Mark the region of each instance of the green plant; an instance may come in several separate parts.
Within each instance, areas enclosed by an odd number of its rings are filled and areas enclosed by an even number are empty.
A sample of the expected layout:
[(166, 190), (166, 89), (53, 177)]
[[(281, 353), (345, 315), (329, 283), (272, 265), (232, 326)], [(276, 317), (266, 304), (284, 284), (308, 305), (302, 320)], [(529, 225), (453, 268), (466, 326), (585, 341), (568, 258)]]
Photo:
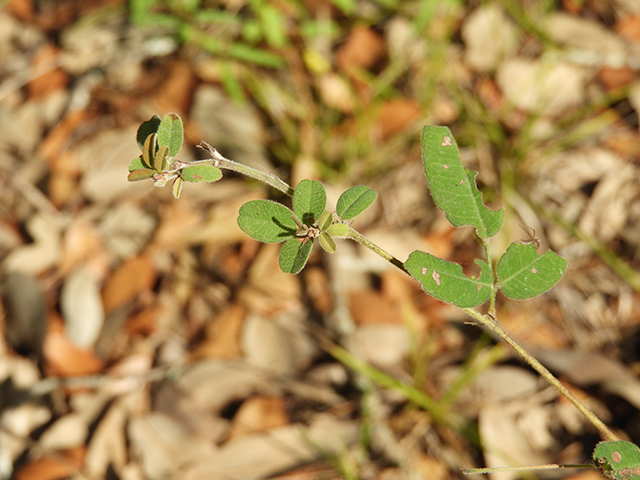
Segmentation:
[[(222, 178), (222, 170), (228, 169), (259, 180), (292, 198), (292, 209), (271, 200), (253, 200), (240, 207), (238, 222), (241, 229), (251, 237), (264, 243), (283, 243), (279, 258), (280, 268), (287, 273), (299, 273), (304, 267), (316, 240), (330, 254), (337, 250), (335, 239), (351, 239), (370, 249), (413, 277), (429, 295), (456, 306), (500, 337), (583, 414), (600, 432), (607, 441), (599, 443), (593, 455), (594, 466), (609, 477), (624, 480), (640, 477), (640, 452), (634, 444), (620, 441), (613, 432), (501, 327), (496, 316), (495, 300), (499, 289), (508, 297), (517, 300), (527, 299), (542, 294), (557, 283), (565, 271), (566, 261), (550, 250), (542, 255), (537, 252), (535, 242), (513, 242), (495, 265), (491, 262), (490, 240), (502, 227), (504, 213), (502, 209), (495, 211), (485, 206), (475, 182), (476, 173), (463, 167), (455, 139), (447, 127), (424, 126), (422, 138), (422, 155), (425, 173), (435, 203), (454, 227), (473, 226), (484, 248), (487, 260), (475, 259), (478, 275), (467, 276), (459, 265), (420, 251), (413, 251), (404, 263), (374, 244), (347, 223), (368, 208), (376, 200), (377, 192), (365, 186), (356, 186), (345, 191), (339, 198), (335, 210), (326, 210), (326, 191), (319, 181), (303, 180), (294, 188), (274, 175), (256, 170), (225, 158), (209, 145), (202, 146), (212, 158), (190, 162), (182, 162), (176, 158), (183, 141), (182, 122), (177, 114), (168, 114), (162, 120), (156, 116), (141, 125), (136, 138), (143, 153), (129, 165), (129, 181), (151, 178), (156, 186), (164, 186), (173, 179), (173, 195), (178, 199), (184, 182), (214, 182)], [(419, 395), (417, 400), (431, 412), (438, 412), (439, 405)], [(345, 352), (337, 348), (336, 356), (350, 366), (358, 363)], [(394, 382), (369, 368), (368, 376), (380, 379), (387, 384)], [(473, 309), (489, 301), (488, 312), (484, 314)], [(473, 469), (464, 473), (488, 473), (492, 469)], [(547, 469), (559, 466), (521, 467), (527, 469)]]

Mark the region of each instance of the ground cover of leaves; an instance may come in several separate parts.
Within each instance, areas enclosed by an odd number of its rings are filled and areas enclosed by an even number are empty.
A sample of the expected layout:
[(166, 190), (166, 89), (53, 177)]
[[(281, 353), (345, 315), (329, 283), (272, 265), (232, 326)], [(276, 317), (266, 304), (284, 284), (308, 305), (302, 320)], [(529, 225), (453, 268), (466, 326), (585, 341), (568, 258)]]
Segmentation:
[[(462, 149), (463, 160), (478, 176), (488, 205), (507, 205), (505, 228), (494, 241), (497, 255), (513, 240), (539, 240), (541, 251), (552, 248), (570, 262), (568, 272), (553, 290), (534, 300), (517, 303), (499, 299), (498, 314), (505, 326), (621, 436), (640, 442), (639, 283), (640, 249), (640, 3), (634, 0), (440, 2), (216, 1), (197, 3), (199, 10), (228, 14), (241, 23), (213, 24), (201, 28), (224, 45), (186, 40), (167, 25), (138, 25), (129, 10), (136, 3), (13, 0), (0, 11), (0, 247), (2, 294), (0, 378), (0, 477), (25, 480), (86, 479), (433, 479), (458, 478), (462, 467), (586, 462), (599, 436), (577, 412), (510, 353), (452, 308), (424, 295), (412, 280), (370, 253), (343, 241), (333, 256), (316, 251), (300, 276), (285, 275), (277, 269), (278, 246), (257, 244), (240, 231), (235, 220), (240, 206), (250, 199), (279, 197), (252, 182), (230, 175), (214, 185), (187, 185), (179, 201), (147, 182), (127, 183), (127, 166), (139, 153), (134, 137), (138, 124), (154, 115), (177, 111), (186, 122), (185, 160), (206, 156), (194, 146), (204, 139), (229, 158), (278, 174), (294, 186), (302, 177), (324, 181), (331, 206), (345, 188), (364, 183), (379, 191), (378, 202), (354, 226), (401, 260), (417, 248), (469, 267), (481, 252), (469, 229), (453, 230), (431, 202), (420, 163), (419, 132), (424, 124), (450, 125)], [(326, 353), (333, 341), (369, 364), (442, 402), (440, 421), (408, 400), (398, 388), (384, 388), (361, 372), (350, 370)], [(249, 35), (261, 11), (281, 19), (282, 30)], [(257, 65), (257, 57), (237, 58), (247, 44), (282, 61), (280, 68)], [(167, 2), (152, 10), (189, 20), (188, 14)], [(468, 421), (482, 435), (483, 451), (461, 425)], [(508, 480), (517, 474), (493, 475)]]

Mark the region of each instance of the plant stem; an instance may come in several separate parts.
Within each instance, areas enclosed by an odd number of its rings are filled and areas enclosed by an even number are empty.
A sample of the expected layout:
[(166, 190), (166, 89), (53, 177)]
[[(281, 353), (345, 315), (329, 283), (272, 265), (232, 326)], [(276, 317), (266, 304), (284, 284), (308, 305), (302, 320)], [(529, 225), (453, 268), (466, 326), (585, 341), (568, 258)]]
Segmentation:
[(404, 272), (410, 275), (410, 273), (404, 268), (404, 263), (375, 244), (358, 232), (351, 227), (349, 231), (348, 237), (368, 248)]
[(207, 150), (213, 158), (209, 159), (200, 160), (189, 162), (188, 166), (203, 165), (212, 165), (221, 169), (231, 170), (264, 183), (285, 194), (292, 197), (294, 192), (293, 188), (274, 174), (264, 172), (231, 160), (223, 156), (214, 148), (206, 142), (201, 142), (200, 148)]
[(616, 441), (620, 439), (592, 412), (573, 394), (547, 369), (534, 357), (530, 354), (518, 343), (492, 318), (469, 308), (462, 309), (468, 314), (488, 328), (514, 349), (518, 354), (552, 386), (580, 411), (600, 432), (608, 441)]

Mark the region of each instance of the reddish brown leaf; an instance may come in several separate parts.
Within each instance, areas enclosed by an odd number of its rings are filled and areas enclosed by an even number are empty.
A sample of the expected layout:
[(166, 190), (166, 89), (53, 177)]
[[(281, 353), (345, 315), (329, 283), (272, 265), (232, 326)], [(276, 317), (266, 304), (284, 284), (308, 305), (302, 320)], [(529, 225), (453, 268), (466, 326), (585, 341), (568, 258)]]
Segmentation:
[(156, 277), (156, 271), (150, 259), (146, 255), (141, 255), (125, 261), (114, 271), (104, 287), (102, 293), (105, 312), (110, 312), (134, 299), (140, 294), (151, 289), (155, 283)]

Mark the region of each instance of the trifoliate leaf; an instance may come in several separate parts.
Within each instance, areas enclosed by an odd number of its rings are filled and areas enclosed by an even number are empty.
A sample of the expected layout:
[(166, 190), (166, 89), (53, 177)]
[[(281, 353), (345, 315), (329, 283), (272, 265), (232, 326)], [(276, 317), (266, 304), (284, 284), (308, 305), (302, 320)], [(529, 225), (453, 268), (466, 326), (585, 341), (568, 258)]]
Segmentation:
[(320, 246), (328, 253), (335, 253), (337, 247), (335, 242), (331, 236), (326, 232), (321, 232), (318, 238)]

